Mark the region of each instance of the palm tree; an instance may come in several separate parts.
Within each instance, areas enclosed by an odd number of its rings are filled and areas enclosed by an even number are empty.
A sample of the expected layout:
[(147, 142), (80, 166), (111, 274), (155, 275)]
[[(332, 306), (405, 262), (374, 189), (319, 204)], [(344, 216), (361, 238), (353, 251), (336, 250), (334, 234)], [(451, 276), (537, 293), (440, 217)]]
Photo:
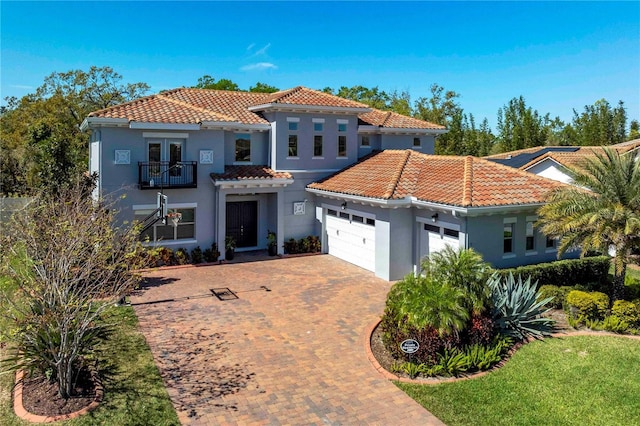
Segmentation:
[(632, 261), (632, 251), (640, 247), (640, 162), (628, 155), (622, 156), (616, 151), (606, 148), (603, 154), (596, 153), (595, 157), (587, 160), (582, 170), (571, 171), (571, 175), (575, 186), (558, 189), (550, 193), (546, 205), (539, 209), (541, 229), (543, 233), (551, 237), (560, 239), (559, 256), (570, 249), (581, 248), (583, 254), (590, 250), (606, 252), (611, 248), (615, 249), (614, 262), (614, 285), (613, 300), (623, 297), (625, 275), (627, 264)]

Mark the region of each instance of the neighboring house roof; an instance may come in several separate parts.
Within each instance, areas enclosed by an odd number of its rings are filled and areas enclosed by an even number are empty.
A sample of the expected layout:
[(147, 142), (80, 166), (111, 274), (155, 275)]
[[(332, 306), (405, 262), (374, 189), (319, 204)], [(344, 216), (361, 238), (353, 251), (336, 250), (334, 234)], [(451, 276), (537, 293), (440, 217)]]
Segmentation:
[(321, 181), (307, 185), (313, 192), (320, 191), (329, 193), (383, 200), (397, 200), (410, 198), (431, 203), (463, 207), (487, 207), (538, 204), (544, 203), (545, 197), (550, 190), (563, 186), (564, 184), (483, 159), (470, 156), (439, 156), (423, 154), (412, 150), (387, 150), (371, 154), (352, 166)]
[(599, 153), (604, 153), (604, 148), (612, 149), (621, 154), (625, 154), (634, 150), (640, 149), (640, 139), (637, 139), (625, 142), (608, 146), (578, 146), (546, 147), (536, 147), (492, 155), (483, 158), (505, 165), (523, 170), (526, 170), (532, 166), (545, 160), (550, 159), (563, 166), (569, 168), (579, 168), (583, 165), (587, 158), (593, 158), (594, 154)]
[(440, 125), (399, 114), (391, 111), (384, 111), (373, 108), (371, 112), (364, 113), (359, 115), (360, 124), (382, 127), (401, 129), (426, 129), (443, 130), (446, 128)]
[(231, 166), (225, 166), (225, 170), (224, 173), (211, 173), (210, 176), (214, 181), (236, 181), (259, 180), (288, 179), (292, 179), (292, 175), (287, 172), (277, 172), (267, 166), (245, 165), (235, 165)]
[(549, 153), (564, 152), (576, 152), (580, 147), (545, 147), (543, 148), (538, 148), (534, 151), (530, 150), (522, 150), (523, 152), (517, 151), (520, 153), (513, 155), (509, 154), (501, 158), (486, 158), (497, 163), (516, 168), (520, 168), (524, 165), (529, 163), (533, 160), (539, 159), (542, 156)]
[[(358, 114), (363, 123), (384, 128), (404, 128), (445, 131), (445, 127), (395, 113), (374, 110), (364, 104), (326, 93), (299, 86), (291, 89), (272, 93), (239, 92), (203, 89), (178, 88), (93, 112), (88, 115), (87, 119), (115, 123), (121, 125), (133, 122), (171, 124), (236, 123), (240, 125), (256, 126), (270, 125), (261, 112), (270, 109), (285, 109), (311, 111), (341, 112)], [(82, 126), (88, 126), (86, 119)]]

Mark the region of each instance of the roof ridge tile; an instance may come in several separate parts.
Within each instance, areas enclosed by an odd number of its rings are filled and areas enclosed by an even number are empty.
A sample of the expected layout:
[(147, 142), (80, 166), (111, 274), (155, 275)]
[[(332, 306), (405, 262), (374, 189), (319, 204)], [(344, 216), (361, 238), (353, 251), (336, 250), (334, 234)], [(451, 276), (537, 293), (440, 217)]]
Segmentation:
[(463, 191), (462, 206), (466, 207), (472, 205), (473, 195), (473, 168), (474, 156), (467, 155), (464, 162)]
[[(396, 193), (397, 188), (399, 183), (401, 179), (406, 166), (408, 162), (411, 157), (411, 150), (407, 150), (403, 153), (405, 158), (399, 168), (394, 174), (386, 190), (383, 195), (383, 198), (387, 199), (392, 198), (393, 194)], [(398, 149), (393, 151), (399, 151)]]

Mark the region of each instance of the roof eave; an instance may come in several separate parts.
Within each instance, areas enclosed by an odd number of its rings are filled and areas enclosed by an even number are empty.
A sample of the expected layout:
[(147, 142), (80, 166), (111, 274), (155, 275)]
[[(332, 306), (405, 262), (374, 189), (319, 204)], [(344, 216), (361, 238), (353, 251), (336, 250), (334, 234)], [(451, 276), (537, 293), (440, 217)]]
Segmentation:
[(337, 192), (323, 190), (306, 187), (306, 191), (322, 197), (347, 201), (364, 205), (367, 205), (385, 208), (409, 208), (412, 204), (410, 198), (406, 197), (402, 199), (384, 199), (360, 196)]
[(131, 121), (129, 125), (129, 129), (159, 130), (185, 130), (189, 131), (196, 130), (200, 130), (200, 123), (172, 123), (150, 122), (145, 122)]
[(98, 127), (127, 127), (129, 124), (129, 120), (126, 118), (118, 118), (96, 117), (86, 117), (83, 121), (80, 127), (81, 130), (84, 131), (88, 129), (92, 129)]
[(267, 110), (299, 112), (317, 112), (322, 113), (345, 114), (358, 114), (370, 112), (372, 108), (362, 107), (340, 107), (334, 106), (312, 105), (289, 104), (275, 103), (268, 103), (248, 107), (248, 111), (263, 111)]
[(272, 129), (270, 124), (255, 123), (257, 124), (250, 124), (237, 122), (207, 121), (203, 121), (201, 125), (203, 129), (237, 130), (258, 131), (268, 131)]
[(294, 179), (279, 178), (259, 179), (245, 179), (223, 180), (218, 180), (212, 177), (211, 180), (215, 186), (224, 189), (234, 188), (236, 189), (241, 188), (280, 187), (285, 187), (294, 183)]

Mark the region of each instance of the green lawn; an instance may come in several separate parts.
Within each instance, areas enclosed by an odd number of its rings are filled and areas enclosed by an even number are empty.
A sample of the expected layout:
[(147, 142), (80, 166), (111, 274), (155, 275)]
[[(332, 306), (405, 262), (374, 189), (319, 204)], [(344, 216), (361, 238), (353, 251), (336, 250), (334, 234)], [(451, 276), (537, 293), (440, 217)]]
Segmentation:
[(449, 426), (460, 425), (621, 425), (640, 424), (640, 375), (637, 370), (640, 363), (640, 341), (622, 337), (604, 336), (573, 336), (569, 337), (548, 339), (529, 344), (518, 350), (505, 366), (483, 377), (459, 382), (434, 385), (420, 385), (397, 383), (400, 388)]
[[(105, 388), (105, 399), (99, 408), (87, 415), (74, 420), (55, 424), (74, 425), (180, 425), (179, 421), (171, 403), (149, 349), (142, 335), (137, 329), (137, 319), (131, 307), (115, 307), (108, 310), (105, 320), (109, 323), (116, 324), (115, 331), (110, 341), (98, 348), (99, 366)], [(4, 373), (0, 378), (0, 422), (3, 426), (24, 425), (29, 424), (16, 417), (13, 412), (10, 393), (13, 377)], [(0, 348), (0, 357), (4, 354)]]

